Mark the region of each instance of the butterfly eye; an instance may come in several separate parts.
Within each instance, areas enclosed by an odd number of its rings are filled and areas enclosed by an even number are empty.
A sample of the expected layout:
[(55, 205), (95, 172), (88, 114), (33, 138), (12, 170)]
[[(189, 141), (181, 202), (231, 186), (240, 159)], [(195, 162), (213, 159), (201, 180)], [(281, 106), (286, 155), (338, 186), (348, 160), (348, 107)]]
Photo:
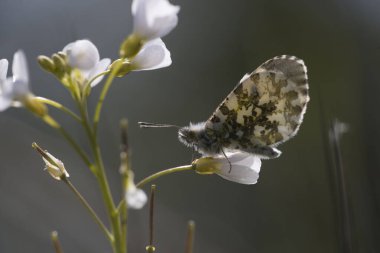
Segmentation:
[(196, 134), (192, 131), (187, 128), (183, 128), (179, 130), (178, 135), (179, 139), (183, 142), (189, 145), (193, 144), (196, 140)]
[(187, 135), (188, 140), (193, 142), (197, 140), (197, 136), (195, 132), (191, 131), (189, 131), (188, 130)]

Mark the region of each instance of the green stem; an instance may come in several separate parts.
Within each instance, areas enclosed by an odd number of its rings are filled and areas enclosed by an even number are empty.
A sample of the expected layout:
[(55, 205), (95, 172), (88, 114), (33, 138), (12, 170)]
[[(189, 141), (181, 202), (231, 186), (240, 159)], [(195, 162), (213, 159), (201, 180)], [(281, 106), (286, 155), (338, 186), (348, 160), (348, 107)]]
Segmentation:
[(88, 82), (86, 85), (89, 86), (91, 85), (93, 81), (94, 81), (98, 78), (111, 72), (110, 70), (105, 70), (107, 71), (102, 72), (95, 76), (90, 80)]
[(104, 85), (102, 90), (97, 104), (96, 107), (93, 120), (94, 128), (94, 134), (96, 135), (101, 112), (103, 104), (103, 103), (111, 85), (113, 81), (116, 76), (116, 74), (122, 66), (122, 63), (123, 59), (121, 59), (121, 61), (116, 64), (114, 64), (114, 66)]
[(49, 115), (45, 115), (45, 116), (41, 118), (44, 122), (53, 128), (59, 131), (68, 142), (75, 150), (79, 155), (87, 166), (93, 171), (94, 170), (93, 166), (88, 157), (82, 149), (71, 136), (57, 121), (50, 116)]
[(76, 188), (67, 178), (63, 178), (62, 180), (73, 192), (78, 198), (80, 201), (85, 207), (88, 210), (92, 217), (95, 221), (100, 227), (106, 236), (108, 240), (112, 243), (114, 240), (113, 236), (112, 235), (108, 230), (107, 228), (100, 219), (97, 215), (96, 213), (86, 200), (80, 193)]
[(114, 237), (113, 246), (114, 251), (118, 253), (122, 253), (121, 242), (121, 228), (120, 220), (116, 211), (115, 205), (113, 200), (111, 191), (109, 186), (104, 167), (99, 146), (97, 142), (96, 134), (89, 124), (87, 110), (87, 105), (84, 99), (81, 104), (79, 104), (82, 120), (82, 124), (88, 136), (90, 143), (91, 148), (94, 155), (97, 169), (95, 174), (101, 189), (108, 215), (111, 223), (112, 231)]
[(41, 102), (52, 106), (66, 113), (80, 123), (81, 123), (81, 119), (80, 118), (77, 114), (73, 112), (69, 109), (61, 104), (55, 101), (42, 97), (35, 97), (34, 99)]
[(126, 206), (126, 203), (125, 198), (122, 198), (122, 199), (119, 203), (116, 208), (116, 211), (120, 214), (122, 213), (122, 209)]
[(162, 176), (178, 172), (192, 170), (194, 169), (192, 165), (187, 165), (183, 166), (167, 169), (156, 173), (149, 176), (142, 180), (138, 183), (136, 185), (137, 188), (141, 188), (146, 184)]

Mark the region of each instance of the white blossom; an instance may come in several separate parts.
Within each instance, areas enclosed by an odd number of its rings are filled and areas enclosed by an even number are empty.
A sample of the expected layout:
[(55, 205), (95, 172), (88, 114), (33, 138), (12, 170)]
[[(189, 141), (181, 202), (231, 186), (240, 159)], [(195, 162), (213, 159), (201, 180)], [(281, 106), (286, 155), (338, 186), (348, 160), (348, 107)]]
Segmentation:
[[(89, 40), (77, 40), (77, 41), (70, 43), (64, 47), (63, 51), (67, 56), (68, 65), (78, 71), (74, 71), (74, 78), (82, 85), (86, 84), (90, 80), (97, 75), (105, 71), (110, 64), (111, 60), (107, 58), (100, 60), (99, 52), (95, 45)], [(96, 85), (102, 80), (103, 76), (100, 76), (90, 84), (93, 88)]]
[(132, 60), (130, 63), (131, 69), (135, 71), (144, 70), (150, 70), (157, 69), (169, 66), (172, 62), (170, 54), (162, 40), (158, 38), (147, 42), (143, 46), (139, 52)]
[(52, 155), (46, 151), (44, 153), (49, 157), (51, 161), (50, 161), (44, 157), (42, 157), (44, 162), (45, 162), (45, 170), (47, 170), (52, 177), (57, 180), (61, 180), (62, 177), (69, 177), (69, 175), (67, 171), (65, 169), (63, 162), (56, 158)]
[(132, 171), (127, 172), (129, 176), (128, 178), (128, 182), (125, 196), (128, 208), (135, 209), (140, 209), (146, 204), (147, 200), (147, 196), (143, 190), (137, 188), (134, 182), (134, 176)]
[[(220, 170), (216, 173), (223, 178), (237, 183), (246, 184), (256, 184), (259, 177), (259, 174), (261, 165), (261, 161), (259, 157), (253, 154), (246, 153), (240, 152), (235, 153), (227, 153), (228, 160), (223, 156), (217, 158), (221, 164)], [(229, 161), (232, 165), (230, 167)]]
[(13, 76), (7, 78), (8, 65), (8, 61), (5, 59), (0, 60), (0, 111), (4, 111), (11, 106), (15, 106), (17, 107), (22, 106), (27, 99), (29, 95), (32, 95), (29, 89), (29, 80), (27, 64), (26, 58), (23, 52), (20, 50), (14, 54), (12, 68), (12, 72)]
[(181, 7), (170, 4), (168, 0), (133, 0), (132, 5), (132, 13), (134, 20), (134, 28), (133, 33), (137, 36), (143, 40), (147, 41), (162, 37), (166, 35), (177, 25), (178, 19), (177, 15)]
[(259, 157), (253, 154), (246, 153), (242, 152), (235, 152), (233, 153), (226, 153), (227, 159), (224, 155), (220, 155), (215, 157), (203, 157), (199, 159), (194, 162), (196, 171), (201, 174), (213, 174), (215, 173), (227, 180), (242, 184), (256, 184), (259, 177), (259, 174), (261, 165), (261, 161)]

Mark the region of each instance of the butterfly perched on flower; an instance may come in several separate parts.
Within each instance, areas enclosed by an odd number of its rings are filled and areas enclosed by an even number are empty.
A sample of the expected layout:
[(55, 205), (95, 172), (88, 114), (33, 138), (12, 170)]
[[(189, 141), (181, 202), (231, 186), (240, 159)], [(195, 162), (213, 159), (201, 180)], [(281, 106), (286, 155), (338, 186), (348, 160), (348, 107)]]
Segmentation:
[[(276, 158), (282, 153), (275, 147), (296, 135), (304, 116), (309, 99), (307, 71), (304, 61), (294, 56), (281, 55), (273, 58), (265, 62), (250, 74), (246, 74), (232, 91), (218, 107), (207, 121), (179, 128), (178, 135), (179, 140), (186, 145), (193, 148), (204, 156), (219, 156), (228, 152), (243, 152), (253, 154), (263, 158)], [(140, 127), (163, 127), (172, 125), (155, 124), (140, 122)]]

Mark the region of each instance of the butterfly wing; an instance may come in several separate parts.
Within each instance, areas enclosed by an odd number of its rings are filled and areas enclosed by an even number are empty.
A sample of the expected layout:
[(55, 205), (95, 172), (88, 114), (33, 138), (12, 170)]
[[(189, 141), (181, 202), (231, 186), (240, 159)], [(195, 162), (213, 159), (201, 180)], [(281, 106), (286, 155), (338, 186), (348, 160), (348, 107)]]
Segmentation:
[(296, 135), (303, 118), (308, 100), (309, 102), (308, 89), (307, 69), (303, 61), (294, 56), (289, 56), (283, 55), (271, 59), (264, 63), (250, 74), (245, 75), (235, 88), (219, 106), (211, 117), (206, 121), (206, 128), (210, 131), (217, 134), (222, 141), (222, 145), (227, 148), (248, 151), (253, 147), (261, 146), (264, 147), (268, 146), (274, 147)]

